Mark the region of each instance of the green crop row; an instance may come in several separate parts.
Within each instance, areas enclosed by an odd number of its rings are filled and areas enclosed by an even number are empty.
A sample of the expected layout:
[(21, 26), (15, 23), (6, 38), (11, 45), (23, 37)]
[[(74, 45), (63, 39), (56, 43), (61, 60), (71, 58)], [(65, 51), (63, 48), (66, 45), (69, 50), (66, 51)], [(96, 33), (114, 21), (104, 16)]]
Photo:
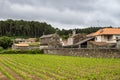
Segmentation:
[(43, 80), (50, 80), (48, 79), (55, 80), (119, 80), (120, 78), (120, 59), (100, 58), (84, 58), (80, 57), (62, 56), (51, 55), (39, 54), (35, 54), (37, 55), (31, 54), (0, 54), (0, 58), (2, 63), (6, 66), (10, 68), (10, 69), (14, 71), (25, 79), (30, 79), (32, 78), (28, 75), (32, 75), (38, 77)]
[(0, 67), (0, 72), (1, 72), (5, 75), (7, 75), (5, 76), (12, 80), (15, 80), (13, 76), (9, 75), (11, 74), (9, 73), (1, 66)]

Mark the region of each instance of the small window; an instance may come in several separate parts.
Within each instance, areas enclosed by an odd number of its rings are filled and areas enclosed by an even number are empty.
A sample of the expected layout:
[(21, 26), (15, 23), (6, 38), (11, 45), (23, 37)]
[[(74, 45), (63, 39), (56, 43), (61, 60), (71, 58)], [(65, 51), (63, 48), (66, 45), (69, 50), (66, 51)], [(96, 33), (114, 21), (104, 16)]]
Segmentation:
[(111, 41), (112, 39), (112, 35), (108, 35), (107, 38), (108, 41)]
[(118, 40), (118, 37), (115, 38)]

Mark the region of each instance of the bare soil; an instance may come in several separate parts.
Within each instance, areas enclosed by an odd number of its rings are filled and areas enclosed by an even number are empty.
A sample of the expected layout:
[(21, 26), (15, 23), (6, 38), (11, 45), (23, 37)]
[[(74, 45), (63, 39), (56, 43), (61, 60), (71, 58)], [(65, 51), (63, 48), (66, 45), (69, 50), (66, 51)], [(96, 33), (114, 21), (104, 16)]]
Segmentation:
[(0, 73), (0, 80), (9, 80), (1, 71)]

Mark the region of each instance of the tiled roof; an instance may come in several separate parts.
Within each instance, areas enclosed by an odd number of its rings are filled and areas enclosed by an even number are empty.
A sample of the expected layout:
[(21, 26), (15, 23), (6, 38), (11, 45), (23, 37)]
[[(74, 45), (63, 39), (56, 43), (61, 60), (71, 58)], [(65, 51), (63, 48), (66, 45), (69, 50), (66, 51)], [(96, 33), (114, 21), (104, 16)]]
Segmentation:
[(120, 35), (120, 28), (103, 28), (105, 29), (101, 29), (94, 33), (90, 34), (86, 35), (88, 36), (92, 36), (103, 35)]
[(104, 35), (117, 34), (115, 35), (119, 34), (120, 36), (120, 28), (103, 28), (105, 29), (101, 29), (96, 32), (93, 34), (94, 36), (99, 35)]
[(22, 47), (26, 47), (30, 45), (28, 44), (23, 43), (25, 44), (20, 43), (22, 44), (13, 44), (16, 46)]
[(94, 33), (89, 33), (91, 34), (86, 35), (86, 37), (90, 37), (94, 35)]
[(84, 40), (77, 42), (79, 43), (77, 43), (73, 45), (78, 45), (88, 41), (92, 39), (94, 39), (94, 37), (88, 37), (90, 38), (82, 39)]

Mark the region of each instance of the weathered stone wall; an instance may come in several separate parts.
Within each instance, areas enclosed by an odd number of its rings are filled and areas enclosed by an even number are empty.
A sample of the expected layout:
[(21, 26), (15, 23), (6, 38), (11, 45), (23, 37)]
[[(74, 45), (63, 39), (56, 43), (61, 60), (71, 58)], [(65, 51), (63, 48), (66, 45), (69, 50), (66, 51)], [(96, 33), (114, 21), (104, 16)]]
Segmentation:
[(44, 53), (47, 54), (53, 54), (60, 55), (75, 56), (88, 57), (92, 57), (107, 58), (120, 58), (120, 49), (89, 49), (85, 48), (87, 49), (72, 48), (60, 48), (56, 49), (44, 49)]
[(30, 46), (22, 47), (18, 47), (14, 46), (13, 48), (12, 46), (12, 50), (33, 50), (40, 49), (40, 47), (34, 47)]

